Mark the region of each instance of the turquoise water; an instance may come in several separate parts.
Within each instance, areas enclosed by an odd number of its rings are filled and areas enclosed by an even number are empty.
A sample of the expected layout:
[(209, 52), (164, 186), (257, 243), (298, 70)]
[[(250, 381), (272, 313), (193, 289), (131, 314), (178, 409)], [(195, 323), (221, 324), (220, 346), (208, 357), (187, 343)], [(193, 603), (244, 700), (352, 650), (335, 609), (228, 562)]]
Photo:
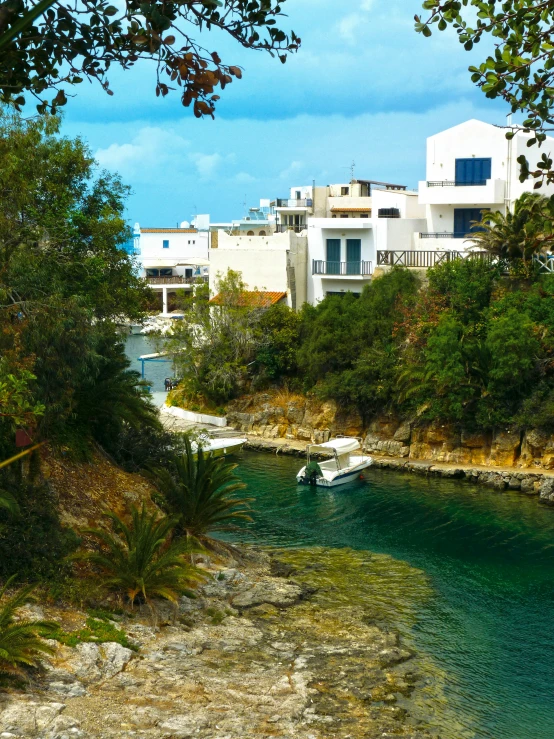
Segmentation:
[[(301, 460), (265, 454), (245, 453), (240, 461), (240, 473), (255, 500), (255, 520), (240, 537), (263, 545), (348, 547), (392, 555), (427, 573), (434, 595), (419, 606), (416, 623), (409, 627), (416, 647), (429, 655), (447, 674), (445, 693), (449, 710), (455, 713), (460, 725), (450, 736), (484, 739), (554, 739), (554, 510), (540, 506), (536, 499), (515, 493), (499, 493), (467, 484), (370, 470), (365, 480), (330, 491), (295, 486), (295, 476)], [(444, 715), (439, 710), (434, 720), (440, 731)]]
[[(156, 340), (145, 335), (128, 335), (125, 340), (125, 350), (131, 364), (131, 369), (141, 372), (141, 367), (142, 363), (138, 361), (138, 357), (144, 355), (158, 352), (160, 349)], [(172, 376), (173, 372), (170, 362), (153, 362), (147, 361), (145, 364), (145, 379), (150, 383), (152, 392), (164, 392), (164, 378)]]

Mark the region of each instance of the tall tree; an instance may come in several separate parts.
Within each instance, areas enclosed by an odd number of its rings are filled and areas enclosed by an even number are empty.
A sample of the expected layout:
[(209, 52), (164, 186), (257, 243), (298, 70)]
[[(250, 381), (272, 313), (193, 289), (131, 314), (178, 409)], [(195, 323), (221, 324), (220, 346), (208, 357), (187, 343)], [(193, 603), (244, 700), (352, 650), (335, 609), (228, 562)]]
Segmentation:
[[(215, 93), (243, 75), (240, 67), (224, 63), (217, 52), (206, 48), (207, 32), (215, 29), (229, 36), (239, 45), (248, 49), (265, 51), (285, 62), (288, 55), (298, 49), (300, 40), (293, 31), (288, 35), (277, 27), (277, 19), (283, 16), (281, 8), (285, 0), (154, 0), (149, 4), (128, 0), (116, 7), (105, 0), (79, 0), (75, 3), (53, 0), (34, 3), (29, 0), (3, 0), (0, 4), (0, 99), (24, 105), (26, 92), (37, 98), (39, 111), (44, 112), (49, 108), (53, 111), (67, 101), (64, 90), (85, 80), (97, 80), (108, 94), (113, 94), (107, 76), (109, 68), (118, 65), (127, 70), (142, 60), (151, 60), (156, 66), (156, 95), (166, 96), (170, 90), (179, 89), (183, 106), (193, 106), (195, 117), (212, 116), (219, 96)], [(58, 90), (50, 104), (44, 95), (50, 90)]]

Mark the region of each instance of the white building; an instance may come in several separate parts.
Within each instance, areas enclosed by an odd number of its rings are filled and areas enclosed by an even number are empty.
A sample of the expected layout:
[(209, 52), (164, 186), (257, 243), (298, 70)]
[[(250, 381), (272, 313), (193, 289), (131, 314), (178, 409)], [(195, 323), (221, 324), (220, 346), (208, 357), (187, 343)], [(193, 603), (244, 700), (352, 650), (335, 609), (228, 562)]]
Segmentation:
[(160, 308), (163, 314), (169, 313), (172, 307), (174, 294), (177, 289), (192, 291), (195, 283), (200, 279), (204, 281), (208, 280), (209, 231), (190, 228), (188, 222), (183, 222), (179, 228), (141, 228), (139, 223), (135, 223), (134, 234), (135, 249), (141, 269), (141, 276), (145, 277), (150, 287), (160, 296)]
[(218, 279), (224, 276), (229, 269), (240, 272), (248, 290), (276, 293), (286, 293), (286, 301), (289, 306), (297, 311), (306, 300), (307, 268), (307, 239), (291, 231), (263, 236), (231, 235), (221, 231), (218, 235), (217, 247), (213, 242), (209, 252), (210, 268), (210, 294), (212, 298), (217, 292)]
[[(534, 164), (543, 152), (550, 155), (554, 152), (554, 139), (548, 137), (541, 148), (526, 146), (532, 135), (519, 131), (512, 140), (506, 140), (505, 129), (476, 120), (470, 120), (427, 138), (426, 180), (419, 183), (419, 202), (426, 207), (427, 229), (416, 235), (413, 246), (414, 250), (466, 250), (472, 243), (468, 236), (474, 228), (472, 221), (481, 220), (483, 210), (493, 210), (505, 213), (524, 192), (532, 191), (535, 181), (531, 179), (523, 183), (519, 181), (520, 166), (516, 159), (523, 154)], [(548, 196), (554, 193), (554, 184), (540, 189), (540, 193)]]

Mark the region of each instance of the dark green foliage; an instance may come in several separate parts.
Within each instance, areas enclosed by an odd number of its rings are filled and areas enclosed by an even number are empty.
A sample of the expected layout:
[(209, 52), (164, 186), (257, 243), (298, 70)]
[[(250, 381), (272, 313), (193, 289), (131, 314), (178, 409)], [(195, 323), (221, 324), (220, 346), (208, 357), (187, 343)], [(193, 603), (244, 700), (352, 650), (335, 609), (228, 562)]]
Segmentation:
[[(245, 48), (266, 51), (284, 63), (289, 55), (299, 48), (300, 40), (292, 31), (290, 37), (277, 26), (285, 0), (189, 0), (168, 4), (158, 0), (145, 4), (134, 0), (121, 7), (89, 0), (83, 0), (79, 6), (63, 6), (55, 0), (44, 0), (39, 4), (22, 1), (0, 3), (0, 99), (22, 105), (26, 102), (25, 94), (42, 100), (37, 107), (40, 112), (63, 105), (68, 101), (63, 88), (95, 79), (111, 95), (107, 73), (116, 64), (127, 70), (144, 58), (159, 65), (155, 93), (163, 96), (178, 88), (183, 106), (193, 105), (194, 116), (213, 115), (218, 95), (233, 79), (242, 77), (241, 68), (223, 63), (210, 41), (206, 50), (206, 33), (216, 28), (220, 42), (226, 35)], [(57, 94), (50, 101), (43, 94), (56, 90)]]
[(194, 452), (189, 441), (185, 436), (185, 452), (175, 460), (175, 472), (160, 468), (153, 470), (151, 476), (165, 500), (167, 507), (175, 517), (177, 524), (177, 531), (204, 544), (212, 541), (209, 535), (213, 532), (232, 529), (235, 520), (251, 520), (248, 512), (250, 499), (236, 497), (234, 494), (246, 487), (234, 473), (237, 466), (226, 461), (224, 457), (216, 458), (203, 452), (201, 448)]
[(418, 285), (417, 277), (406, 270), (396, 269), (365, 287), (359, 299), (350, 294), (342, 296), (328, 296), (317, 307), (305, 306), (302, 315), (301, 337), (302, 341), (298, 357), (299, 366), (303, 374), (307, 391), (315, 388), (321, 397), (334, 399), (347, 407), (356, 408), (366, 417), (383, 409), (392, 402), (395, 392), (395, 372), (402, 335), (400, 327), (405, 312), (414, 300)]
[(259, 324), (260, 346), (256, 355), (256, 360), (260, 374), (273, 382), (288, 378), (294, 377), (297, 371), (297, 354), (299, 342), (300, 326), (300, 316), (282, 303), (271, 307), (261, 315)]
[(132, 606), (138, 597), (148, 603), (153, 597), (163, 598), (175, 602), (180, 594), (184, 593), (201, 578), (200, 572), (188, 562), (185, 555), (190, 552), (185, 541), (171, 541), (176, 520), (168, 515), (160, 518), (157, 513), (149, 513), (143, 503), (142, 509), (132, 508), (130, 525), (111, 511), (105, 514), (112, 526), (113, 534), (101, 529), (89, 529), (85, 532), (94, 537), (101, 546), (101, 551), (85, 551), (78, 555), (80, 559), (92, 563), (99, 572), (98, 579), (102, 587), (126, 598)]
[(10, 475), (4, 470), (3, 484), (13, 492), (20, 510), (16, 515), (0, 509), (0, 578), (4, 579), (16, 572), (21, 579), (32, 581), (39, 579), (55, 579), (63, 575), (68, 568), (63, 559), (77, 548), (79, 540), (73, 531), (62, 526), (56, 508), (56, 501), (47, 483), (16, 482), (10, 469)]
[(27, 668), (39, 666), (41, 655), (51, 654), (55, 651), (40, 637), (47, 637), (55, 625), (49, 622), (17, 620), (17, 610), (25, 604), (30, 599), (34, 586), (27, 586), (22, 588), (10, 597), (5, 593), (12, 580), (8, 579), (5, 586), (0, 589), (0, 687), (25, 677)]
[(48, 638), (54, 639), (60, 643), (75, 648), (78, 644), (90, 642), (97, 643), (105, 643), (112, 642), (117, 643), (124, 647), (138, 652), (138, 646), (128, 638), (127, 634), (113, 623), (113, 614), (105, 613), (96, 614), (92, 613), (87, 617), (85, 627), (73, 632), (68, 632), (64, 631), (59, 627), (54, 629), (48, 634)]

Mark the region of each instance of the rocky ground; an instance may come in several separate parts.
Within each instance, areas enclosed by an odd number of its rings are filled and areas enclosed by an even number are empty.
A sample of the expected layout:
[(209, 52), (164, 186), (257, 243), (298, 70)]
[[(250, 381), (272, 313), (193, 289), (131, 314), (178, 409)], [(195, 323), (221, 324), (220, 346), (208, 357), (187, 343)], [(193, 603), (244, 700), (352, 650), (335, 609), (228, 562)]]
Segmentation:
[[(156, 626), (148, 613), (113, 617), (138, 647), (137, 652), (115, 643), (80, 643), (75, 647), (59, 646), (26, 691), (14, 690), (0, 695), (0, 739), (93, 739), (132, 738), (181, 739), (250, 739), (266, 737), (361, 739), (404, 737), (423, 739), (429, 735), (418, 707), (433, 701), (436, 687), (422, 663), (386, 619), (392, 607), (387, 577), (396, 582), (408, 566), (381, 556), (337, 550), (304, 550), (294, 554), (266, 554), (248, 549), (244, 561), (213, 567), (195, 599), (182, 598), (177, 609), (159, 606)], [(26, 615), (57, 619), (68, 632), (81, 626), (87, 614), (34, 605)], [(426, 587), (420, 572), (411, 569), (407, 575), (413, 597), (425, 597)]]

